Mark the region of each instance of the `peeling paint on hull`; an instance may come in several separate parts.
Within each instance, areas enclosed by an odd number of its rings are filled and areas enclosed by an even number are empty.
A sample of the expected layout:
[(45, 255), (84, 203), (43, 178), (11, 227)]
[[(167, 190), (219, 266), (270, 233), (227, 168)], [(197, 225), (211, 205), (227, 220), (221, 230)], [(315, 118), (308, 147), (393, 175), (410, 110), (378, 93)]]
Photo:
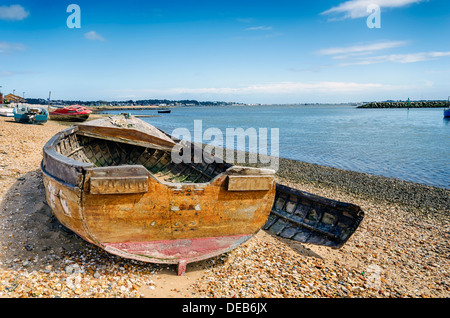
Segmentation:
[(238, 235), (236, 236), (203, 238), (197, 239), (169, 240), (146, 242), (112, 243), (104, 244), (104, 248), (107, 252), (121, 257), (133, 259), (146, 262), (166, 264), (179, 264), (179, 275), (183, 275), (185, 270), (183, 267), (189, 263), (211, 258), (231, 251), (252, 238), (252, 235)]

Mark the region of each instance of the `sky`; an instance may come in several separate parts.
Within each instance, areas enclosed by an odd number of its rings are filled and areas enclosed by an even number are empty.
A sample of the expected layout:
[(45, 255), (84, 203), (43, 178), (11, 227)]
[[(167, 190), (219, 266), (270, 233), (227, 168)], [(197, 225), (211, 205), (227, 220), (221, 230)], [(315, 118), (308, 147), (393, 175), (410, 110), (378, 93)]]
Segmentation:
[(0, 0), (0, 80), (1, 92), (46, 99), (52, 91), (52, 99), (89, 100), (189, 99), (249, 103), (337, 103), (394, 100), (446, 100), (450, 94), (450, 0), (392, 0), (238, 1), (118, 0), (102, 1), (88, 0), (16, 0), (8, 1)]

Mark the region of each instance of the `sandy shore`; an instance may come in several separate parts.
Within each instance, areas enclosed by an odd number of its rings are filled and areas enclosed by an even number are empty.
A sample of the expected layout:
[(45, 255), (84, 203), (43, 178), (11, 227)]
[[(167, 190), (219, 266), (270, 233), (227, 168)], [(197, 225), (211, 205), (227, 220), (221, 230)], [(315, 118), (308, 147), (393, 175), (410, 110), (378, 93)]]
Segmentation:
[(272, 237), (263, 231), (244, 245), (231, 252), (213, 259), (188, 265), (186, 276), (177, 277), (175, 266), (149, 264), (120, 258), (109, 254), (85, 242), (59, 224), (46, 204), (40, 169), (43, 145), (55, 134), (66, 127), (54, 122), (49, 122), (42, 126), (31, 126), (14, 123), (11, 118), (0, 117), (0, 297), (9, 298), (30, 297), (82, 297), (86, 298), (117, 297), (169, 298), (238, 297), (296, 298), (301, 297), (377, 297), (412, 298), (427, 297), (438, 298), (450, 296), (450, 243), (449, 190), (424, 186), (386, 178), (372, 176), (286, 160), (280, 160), (279, 182), (319, 195), (360, 205), (366, 213), (365, 220), (349, 242), (340, 250), (296, 243)]

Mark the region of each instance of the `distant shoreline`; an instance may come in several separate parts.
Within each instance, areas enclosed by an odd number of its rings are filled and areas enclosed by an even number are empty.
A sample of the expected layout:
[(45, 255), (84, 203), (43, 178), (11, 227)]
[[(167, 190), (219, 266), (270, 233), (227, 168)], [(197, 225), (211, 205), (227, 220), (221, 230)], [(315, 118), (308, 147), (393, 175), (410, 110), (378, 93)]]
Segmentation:
[(148, 109), (156, 110), (169, 108), (167, 106), (163, 107), (164, 106), (156, 106), (152, 105), (150, 106), (100, 106), (88, 107), (89, 109), (93, 111), (93, 113), (98, 113), (104, 111), (129, 110), (150, 110)]
[(357, 108), (444, 108), (448, 107), (448, 101), (409, 101), (411, 102), (405, 101), (399, 101), (395, 102), (394, 101), (390, 102), (373, 102), (358, 106)]

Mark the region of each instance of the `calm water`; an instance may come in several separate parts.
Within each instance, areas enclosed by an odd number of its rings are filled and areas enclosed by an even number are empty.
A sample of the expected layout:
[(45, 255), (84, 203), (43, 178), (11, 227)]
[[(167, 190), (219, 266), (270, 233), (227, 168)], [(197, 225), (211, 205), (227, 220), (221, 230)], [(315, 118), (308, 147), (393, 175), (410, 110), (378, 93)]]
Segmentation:
[[(203, 132), (210, 127), (220, 128), (225, 135), (226, 128), (268, 128), (270, 141), (270, 128), (279, 128), (279, 151), (280, 157), (344, 169), (362, 172), (447, 188), (450, 188), (450, 121), (443, 118), (443, 109), (416, 109), (412, 110), (402, 109), (358, 109), (352, 106), (331, 105), (311, 106), (287, 106), (231, 107), (196, 107), (174, 108), (171, 114), (161, 114), (160, 117), (142, 119), (169, 133), (179, 127), (188, 128), (194, 136), (194, 120), (202, 120)], [(135, 115), (158, 115), (156, 109), (130, 112)], [(125, 111), (109, 112), (110, 113), (120, 113)]]

